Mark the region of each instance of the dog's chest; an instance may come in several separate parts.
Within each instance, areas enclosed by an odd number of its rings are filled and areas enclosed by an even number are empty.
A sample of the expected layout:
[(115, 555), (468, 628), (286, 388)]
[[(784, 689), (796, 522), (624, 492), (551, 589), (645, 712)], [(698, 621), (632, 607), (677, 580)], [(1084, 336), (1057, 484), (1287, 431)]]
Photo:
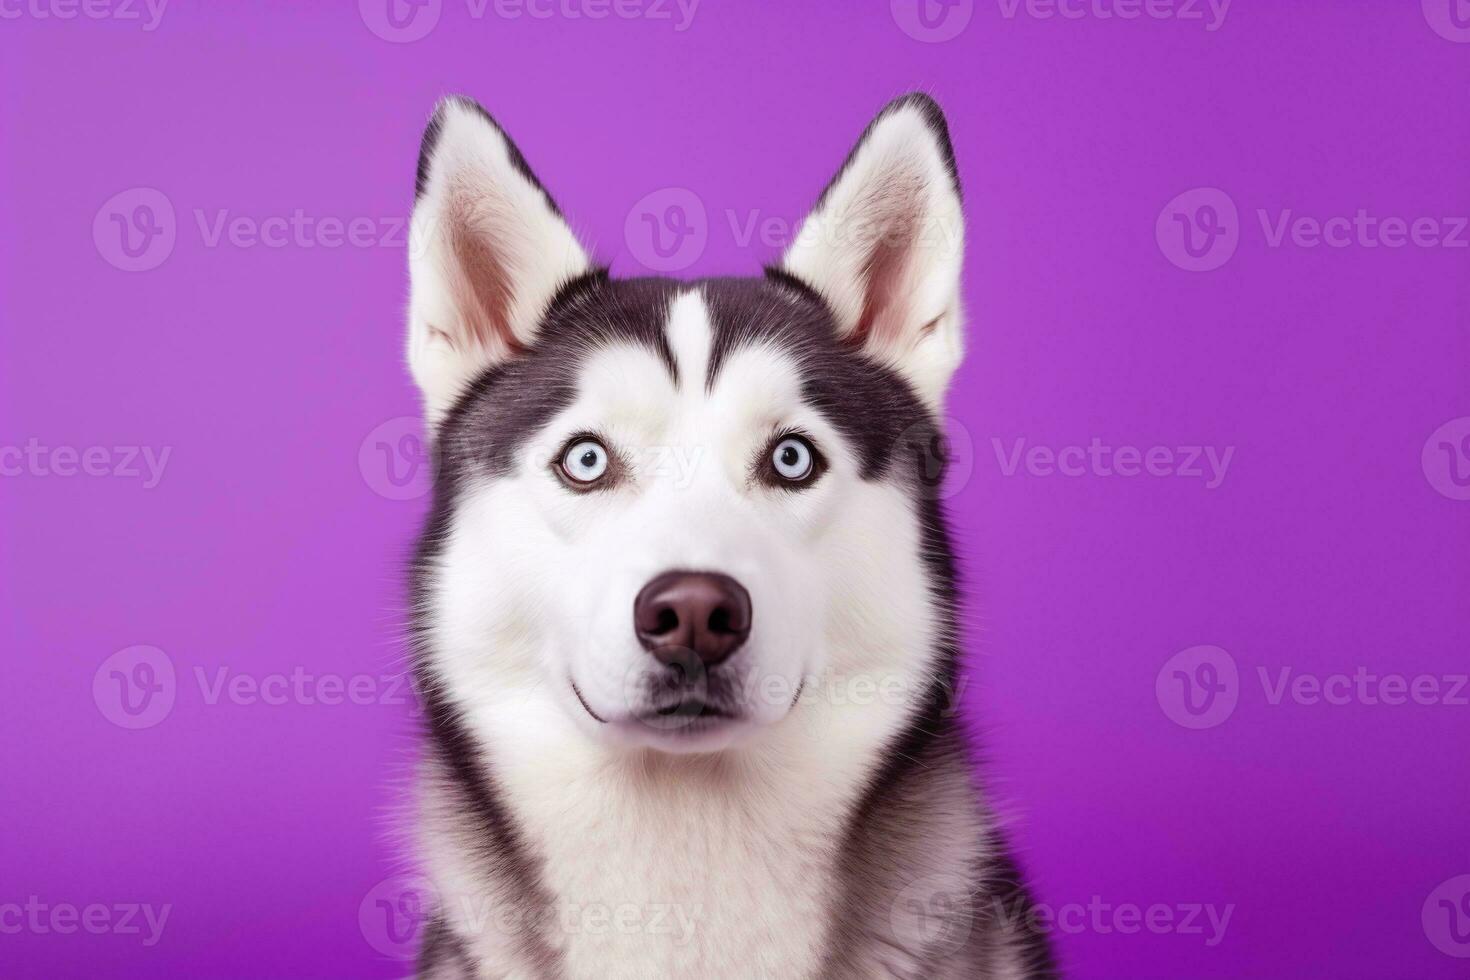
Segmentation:
[(557, 791), (519, 796), (519, 819), (542, 862), (542, 882), (556, 901), (556, 920), (546, 937), (559, 950), (567, 978), (636, 978), (694, 976), (712, 979), (811, 976), (819, 966), (830, 920), (834, 851), (839, 835), (839, 811), (809, 796), (756, 791), (734, 793), (703, 785), (675, 785), (600, 779)]

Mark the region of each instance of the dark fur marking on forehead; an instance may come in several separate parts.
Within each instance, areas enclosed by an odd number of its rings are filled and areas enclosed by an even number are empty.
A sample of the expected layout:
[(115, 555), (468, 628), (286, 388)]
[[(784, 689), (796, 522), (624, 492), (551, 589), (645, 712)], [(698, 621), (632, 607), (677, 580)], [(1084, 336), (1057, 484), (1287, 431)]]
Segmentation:
[(790, 354), (800, 373), (803, 399), (837, 428), (858, 452), (862, 477), (872, 480), (894, 473), (903, 480), (934, 488), (943, 474), (944, 454), (941, 433), (932, 415), (902, 376), (839, 339), (829, 307), (801, 281), (778, 271), (761, 278), (710, 279), (691, 284), (660, 278), (613, 280), (600, 268), (565, 283), (552, 300), (534, 340), (526, 350), (475, 378), (440, 424), (435, 445), (442, 493), (454, 496), (466, 477), (476, 472), (492, 476), (507, 472), (518, 451), (547, 421), (575, 400), (580, 368), (588, 356), (609, 344), (626, 343), (645, 347), (657, 356), (675, 384), (679, 384), (678, 367), (665, 332), (673, 302), (684, 289), (698, 289), (710, 314), (712, 337), (706, 388), (713, 387), (730, 354), (750, 344), (769, 344)]
[(654, 278), (613, 281), (601, 270), (594, 270), (563, 285), (549, 306), (533, 342), (524, 351), (479, 375), (464, 391), (439, 426), (435, 445), (441, 491), (452, 496), (468, 475), (478, 472), (496, 475), (507, 471), (518, 450), (552, 417), (576, 399), (579, 370), (588, 356), (611, 344), (626, 343), (650, 349), (677, 383), (675, 359), (664, 331), (679, 283)]
[(800, 280), (785, 273), (767, 271), (767, 279), (714, 279), (699, 284), (710, 313), (714, 334), (706, 387), (713, 387), (725, 362), (737, 349), (757, 343), (774, 345), (792, 355), (802, 379), (802, 396), (859, 450), (864, 479), (876, 479), (888, 474), (895, 459), (903, 459), (925, 483), (935, 483), (942, 467), (939, 431), (933, 417), (904, 378), (840, 339), (832, 314), (821, 298)]

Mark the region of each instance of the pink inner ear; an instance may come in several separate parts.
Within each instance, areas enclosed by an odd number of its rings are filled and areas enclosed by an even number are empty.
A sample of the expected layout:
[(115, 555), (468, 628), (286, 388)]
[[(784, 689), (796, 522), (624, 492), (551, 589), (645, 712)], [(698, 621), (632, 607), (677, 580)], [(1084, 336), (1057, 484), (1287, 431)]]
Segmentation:
[(909, 249), (892, 244), (879, 237), (863, 263), (863, 306), (850, 339), (855, 346), (886, 349), (896, 346), (902, 336), (904, 324), (901, 288), (907, 278), (905, 274), (909, 258)]
[(923, 246), (918, 240), (921, 227), (923, 179), (913, 174), (897, 173), (865, 195), (865, 199), (853, 208), (855, 213), (872, 215), (870, 225), (876, 233), (861, 266), (862, 309), (849, 338), (854, 345), (879, 350), (893, 350), (902, 343), (909, 319), (907, 315), (912, 284), (910, 273), (916, 249)]
[(522, 351), (523, 346), (510, 325), (514, 297), (511, 292), (508, 271), (489, 238), (476, 231), (473, 205), (459, 199), (445, 208), (449, 239), (457, 272), (453, 277), (457, 307), (464, 312), (466, 336), (485, 350), (515, 353)]

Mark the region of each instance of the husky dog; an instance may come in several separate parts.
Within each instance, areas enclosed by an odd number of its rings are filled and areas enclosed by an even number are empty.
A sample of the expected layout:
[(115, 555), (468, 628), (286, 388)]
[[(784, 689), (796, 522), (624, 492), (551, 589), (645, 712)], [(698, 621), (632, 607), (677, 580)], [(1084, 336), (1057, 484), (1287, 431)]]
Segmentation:
[(413, 565), (415, 671), (429, 729), (416, 808), (416, 837), (433, 904), (418, 965), (420, 977), (622, 980), (760, 978), (1029, 978), (1054, 976), (1050, 953), (1019, 875), (978, 791), (953, 700), (957, 675), (955, 568), (939, 498), (942, 402), (962, 353), (960, 189), (945, 119), (931, 98), (910, 94), (883, 108), (821, 196), (779, 264), (758, 277), (683, 282), (664, 278), (613, 279), (591, 259), (517, 147), (479, 104), (457, 97), (439, 104), (422, 139), (410, 256), (409, 367), (422, 392), (437, 465), (433, 504)]

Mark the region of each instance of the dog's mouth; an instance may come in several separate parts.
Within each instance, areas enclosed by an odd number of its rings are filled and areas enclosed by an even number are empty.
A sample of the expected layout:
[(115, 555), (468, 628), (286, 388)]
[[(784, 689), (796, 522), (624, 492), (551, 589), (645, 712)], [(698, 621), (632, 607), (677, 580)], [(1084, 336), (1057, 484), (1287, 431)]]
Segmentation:
[(738, 717), (737, 713), (729, 708), (713, 703), (704, 699), (691, 697), (667, 704), (642, 713), (638, 717), (643, 720), (658, 719), (732, 719)]
[(692, 746), (716, 736), (721, 730), (738, 729), (745, 716), (738, 706), (723, 699), (711, 697), (710, 692), (692, 689), (677, 693), (664, 690), (644, 706), (633, 709), (624, 716), (606, 717), (595, 709), (575, 681), (568, 677), (569, 685), (578, 703), (587, 716), (600, 725), (621, 730), (628, 734), (641, 732), (642, 736), (633, 735), (639, 741), (651, 737), (659, 744)]
[[(582, 712), (595, 723), (598, 740), (627, 747), (646, 748), (674, 754), (696, 754), (718, 752), (743, 741), (796, 709), (808, 685), (806, 675), (795, 677), (795, 692), (782, 694), (740, 670), (724, 669), (710, 670), (691, 679), (668, 672), (649, 671), (644, 667), (628, 677), (620, 696), (610, 700), (589, 695), (570, 672), (563, 676)], [(780, 697), (780, 707), (776, 709), (764, 698)]]
[(577, 686), (573, 679), (570, 683), (575, 696), (582, 707), (591, 718), (601, 724), (607, 724), (607, 720), (598, 715), (590, 706), (585, 697)]

